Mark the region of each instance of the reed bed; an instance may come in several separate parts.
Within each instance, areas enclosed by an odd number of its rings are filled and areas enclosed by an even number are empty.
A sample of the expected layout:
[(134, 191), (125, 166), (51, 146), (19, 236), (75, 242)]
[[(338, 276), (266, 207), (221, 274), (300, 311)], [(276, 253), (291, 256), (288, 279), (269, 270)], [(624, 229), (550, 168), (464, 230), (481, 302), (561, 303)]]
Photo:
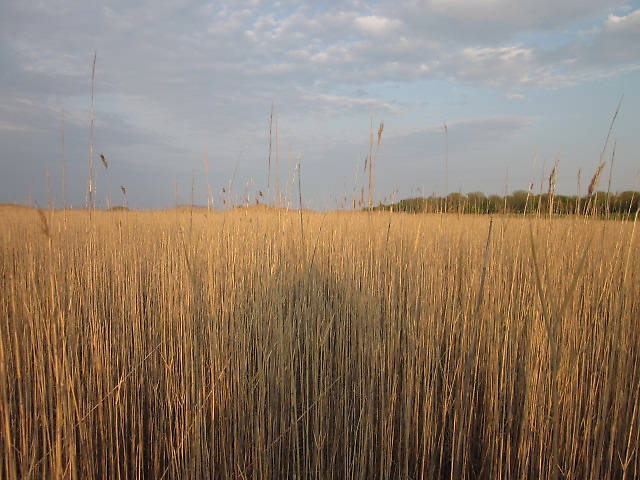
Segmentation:
[(0, 236), (0, 478), (298, 478), (368, 479), (373, 478), (545, 478), (640, 479), (640, 263), (634, 223), (569, 217), (560, 219), (494, 218), (490, 236), (488, 216), (390, 214), (386, 212), (312, 213), (278, 210), (207, 212), (46, 212), (2, 208)]

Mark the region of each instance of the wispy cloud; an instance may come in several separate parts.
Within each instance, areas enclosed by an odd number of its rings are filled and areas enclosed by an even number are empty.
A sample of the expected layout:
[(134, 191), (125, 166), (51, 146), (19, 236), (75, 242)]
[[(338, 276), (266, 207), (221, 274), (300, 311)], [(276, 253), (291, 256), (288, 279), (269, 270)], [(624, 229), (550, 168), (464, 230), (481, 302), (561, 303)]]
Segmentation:
[[(258, 164), (264, 153), (267, 131), (266, 118), (272, 102), (277, 103), (283, 126), (289, 124), (291, 148), (326, 149), (323, 139), (351, 135), (350, 125), (358, 121), (366, 126), (371, 113), (392, 118), (402, 125), (426, 121), (425, 98), (437, 98), (438, 93), (420, 90), (431, 83), (451, 85), (457, 89), (487, 89), (512, 107), (541, 91), (567, 88), (621, 75), (640, 68), (640, 11), (621, 0), (522, 0), (452, 0), (360, 2), (252, 1), (198, 2), (194, 0), (125, 2), (121, 0), (98, 7), (78, 1), (3, 4), (0, 18), (0, 128), (8, 141), (20, 142), (19, 132), (58, 129), (58, 110), (62, 104), (85, 137), (88, 104), (90, 57), (97, 49), (96, 108), (100, 133), (115, 125), (111, 134), (131, 165), (148, 163), (132, 145), (137, 135), (145, 145), (157, 141), (175, 153), (175, 159), (165, 156), (166, 163), (183, 164), (186, 157), (198, 159), (202, 147), (214, 144), (221, 168), (232, 168), (239, 157)], [(494, 124), (484, 123), (477, 127), (491, 133)], [(16, 104), (16, 97), (32, 101), (34, 105)], [(191, 168), (200, 160), (189, 160)], [(329, 122), (339, 125), (334, 132)]]
[(375, 111), (382, 113), (392, 113), (400, 111), (398, 107), (390, 102), (380, 100), (372, 98), (367, 98), (351, 97), (339, 95), (319, 93), (301, 90), (301, 99), (324, 106), (325, 111), (329, 110), (334, 114), (341, 112), (349, 112), (355, 109), (359, 109), (366, 113), (368, 112)]
[(34, 127), (27, 125), (12, 122), (5, 120), (0, 119), (0, 130), (11, 132), (24, 132), (33, 131)]
[(395, 30), (401, 27), (402, 23), (400, 20), (374, 15), (370, 15), (366, 16), (360, 16), (355, 18), (355, 26), (363, 33), (376, 36), (390, 33)]

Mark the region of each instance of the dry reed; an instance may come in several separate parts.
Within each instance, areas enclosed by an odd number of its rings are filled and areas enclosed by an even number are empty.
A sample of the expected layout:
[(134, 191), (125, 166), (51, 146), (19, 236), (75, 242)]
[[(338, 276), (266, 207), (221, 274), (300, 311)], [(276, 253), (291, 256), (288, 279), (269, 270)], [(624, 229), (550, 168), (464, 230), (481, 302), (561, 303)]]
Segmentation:
[[(640, 413), (640, 264), (635, 223), (576, 218), (547, 220), (496, 217), (487, 236), (487, 217), (395, 214), (390, 228), (388, 212), (305, 214), (301, 223), (298, 212), (272, 209), (187, 214), (178, 212), (94, 212), (68, 211), (66, 230), (61, 216), (2, 208), (0, 238), (0, 478), (485, 478), (640, 478)], [(521, 234), (531, 224), (530, 242)]]

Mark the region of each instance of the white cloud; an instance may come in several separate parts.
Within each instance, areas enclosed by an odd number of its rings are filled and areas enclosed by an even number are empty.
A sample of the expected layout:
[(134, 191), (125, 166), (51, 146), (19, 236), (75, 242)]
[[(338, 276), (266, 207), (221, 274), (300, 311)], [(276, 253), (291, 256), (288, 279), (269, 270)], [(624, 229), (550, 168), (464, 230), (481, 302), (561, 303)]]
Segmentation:
[(625, 0), (564, 0), (560, 2), (553, 0), (432, 0), (423, 3), (417, 3), (410, 0), (405, 3), (409, 6), (430, 11), (435, 14), (468, 24), (472, 22), (478, 27), (484, 26), (487, 30), (490, 26), (503, 32), (533, 28), (544, 30), (554, 29), (569, 24), (573, 24), (583, 19), (590, 19), (616, 7), (621, 7), (625, 5)]
[[(203, 3), (186, 0), (176, 7), (171, 1), (134, 3), (119, 0), (99, 10), (77, 2), (61, 2), (55, 7), (37, 8), (27, 2), (8, 4), (0, 17), (0, 98), (36, 98), (68, 105), (69, 115), (87, 116), (90, 59), (94, 49), (98, 51), (96, 86), (97, 112), (118, 112), (121, 123), (156, 133), (170, 144), (197, 149), (203, 144), (215, 144), (221, 158), (236, 157), (238, 151), (251, 158), (262, 155), (265, 118), (273, 100), (291, 118), (353, 119), (377, 111), (399, 116), (409, 106), (394, 100), (394, 88), (412, 90), (414, 108), (430, 94), (417, 91), (417, 81), (442, 80), (458, 86), (490, 87), (509, 100), (521, 99), (535, 88), (554, 89), (592, 81), (640, 68), (640, 10), (626, 11), (619, 8), (623, 0), (479, 0), (383, 1), (365, 5), (361, 2), (256, 1)], [(0, 110), (0, 130), (17, 132), (18, 124), (8, 112)], [(296, 140), (320, 125), (295, 124)], [(558, 35), (553, 44), (545, 43), (549, 31)], [(352, 93), (359, 90), (373, 91), (365, 98)], [(579, 33), (587, 23), (591, 29), (589, 34)]]
[[(102, 9), (101, 15), (90, 24), (103, 25), (102, 36), (95, 38), (93, 28), (66, 35), (70, 7), (43, 11), (33, 15), (23, 30), (8, 36), (24, 70), (51, 76), (86, 77), (91, 44), (96, 46), (99, 58), (98, 81), (111, 83), (114, 89), (136, 88), (122, 93), (150, 94), (149, 78), (163, 79), (161, 83), (186, 83), (189, 94), (203, 71), (214, 75), (219, 88), (252, 89), (259, 79), (247, 79), (243, 75), (264, 73), (307, 88), (335, 83), (354, 84), (381, 81), (409, 81), (419, 78), (441, 78), (511, 90), (532, 87), (557, 88), (629, 68), (628, 63), (638, 59), (638, 48), (632, 40), (640, 22), (640, 10), (623, 15), (609, 14), (596, 34), (587, 38), (591, 45), (577, 37), (570, 46), (541, 51), (536, 45), (501, 41), (488, 41), (483, 31), (528, 31), (541, 18), (577, 16), (581, 6), (586, 16), (592, 15), (619, 1), (571, 0), (560, 2), (526, 0), (516, 4), (506, 0), (433, 0), (427, 3), (403, 2), (384, 2), (364, 10), (340, 2), (321, 9), (312, 4), (283, 2), (266, 7), (254, 2), (193, 5), (187, 1), (182, 7), (173, 9), (169, 4), (131, 7), (127, 4)], [(122, 30), (133, 19), (137, 19), (147, 7), (151, 13), (147, 21), (123, 37)], [(112, 72), (124, 70), (130, 76), (117, 78)], [(370, 38), (385, 34), (385, 42), (375, 42)], [(59, 27), (47, 29), (45, 25), (57, 23)]]
[(34, 129), (32, 126), (16, 123), (5, 120), (0, 119), (0, 131), (13, 132), (24, 132), (33, 131)]
[(324, 63), (328, 61), (329, 57), (328, 53), (326, 51), (324, 52), (319, 52), (315, 54), (310, 57), (310, 60), (315, 63)]
[(595, 79), (615, 75), (622, 72), (636, 69), (640, 64), (640, 9), (623, 16), (611, 15), (590, 33), (584, 42), (577, 38), (570, 44), (553, 52), (553, 57), (543, 60), (558, 63), (563, 63), (568, 74), (573, 74), (580, 82), (587, 80), (590, 76)]
[(640, 8), (627, 15), (623, 16), (617, 16), (613, 14), (610, 14), (604, 25), (606, 30), (617, 32), (624, 32), (629, 31), (640, 32)]
[(443, 58), (439, 65), (439, 69), (443, 75), (464, 81), (509, 89), (536, 86), (545, 86), (557, 76), (546, 67), (539, 65), (534, 48), (526, 48), (519, 45), (499, 47), (467, 47), (456, 53)]
[(398, 107), (389, 102), (371, 98), (362, 98), (339, 95), (318, 93), (300, 89), (300, 99), (322, 105), (327, 109), (333, 112), (340, 111), (344, 113), (357, 109), (361, 109), (365, 112), (370, 112), (374, 111), (381, 112), (398, 112)]
[(516, 45), (517, 46), (493, 47), (478, 48), (476, 47), (469, 47), (462, 50), (462, 56), (469, 62), (482, 65), (486, 65), (491, 64), (492, 68), (497, 63), (508, 65), (521, 62), (528, 62), (532, 59), (533, 48), (526, 48)]
[(399, 27), (401, 24), (400, 20), (373, 15), (361, 16), (355, 18), (354, 22), (357, 28), (363, 33), (371, 35), (378, 35), (385, 34)]

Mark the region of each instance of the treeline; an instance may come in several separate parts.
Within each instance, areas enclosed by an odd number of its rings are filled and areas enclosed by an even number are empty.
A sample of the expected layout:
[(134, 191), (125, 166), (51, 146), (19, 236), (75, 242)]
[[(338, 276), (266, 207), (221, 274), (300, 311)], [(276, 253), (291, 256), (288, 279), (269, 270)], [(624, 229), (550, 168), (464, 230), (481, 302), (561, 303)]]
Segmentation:
[(640, 192), (632, 191), (626, 191), (618, 193), (596, 192), (589, 196), (571, 196), (547, 194), (535, 194), (520, 190), (506, 196), (494, 195), (487, 196), (481, 192), (472, 192), (467, 194), (453, 193), (445, 197), (419, 197), (406, 199), (390, 204), (380, 204), (375, 210), (387, 210), (415, 213), (453, 213), (492, 214), (498, 213), (515, 214), (534, 213), (539, 214), (570, 215), (574, 214), (589, 215), (622, 216), (636, 213), (640, 205)]

